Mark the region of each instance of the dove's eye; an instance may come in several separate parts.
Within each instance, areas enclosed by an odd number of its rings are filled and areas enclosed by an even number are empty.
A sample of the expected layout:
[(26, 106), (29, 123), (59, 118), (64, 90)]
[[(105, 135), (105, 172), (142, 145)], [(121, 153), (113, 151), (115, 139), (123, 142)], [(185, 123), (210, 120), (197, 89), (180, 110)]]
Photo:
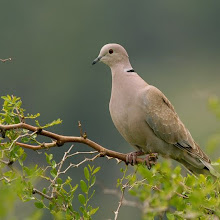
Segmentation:
[(110, 48), (109, 53), (112, 54), (113, 52), (112, 48), (111, 50)]

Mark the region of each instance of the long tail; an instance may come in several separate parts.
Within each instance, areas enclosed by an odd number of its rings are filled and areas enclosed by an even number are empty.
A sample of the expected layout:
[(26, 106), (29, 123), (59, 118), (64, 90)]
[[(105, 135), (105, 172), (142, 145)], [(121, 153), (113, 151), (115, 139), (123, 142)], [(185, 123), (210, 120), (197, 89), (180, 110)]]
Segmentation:
[(215, 178), (220, 178), (220, 174), (215, 170), (211, 164), (212, 163), (209, 163), (200, 159), (201, 163), (205, 166), (203, 168), (199, 168), (191, 164), (184, 160), (178, 161), (181, 162), (188, 171), (193, 174), (197, 176), (197, 175), (202, 174), (206, 176), (211, 176)]
[(207, 168), (211, 174), (213, 176), (217, 178), (220, 178), (220, 174), (215, 170), (211, 164), (206, 162), (207, 161), (201, 161), (205, 166), (205, 168)]

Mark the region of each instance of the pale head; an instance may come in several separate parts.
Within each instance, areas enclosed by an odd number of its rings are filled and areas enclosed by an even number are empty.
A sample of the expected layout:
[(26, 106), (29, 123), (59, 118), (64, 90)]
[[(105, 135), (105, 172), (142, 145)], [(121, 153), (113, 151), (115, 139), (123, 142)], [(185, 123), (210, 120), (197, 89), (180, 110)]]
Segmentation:
[(126, 51), (121, 45), (117, 44), (107, 44), (102, 47), (98, 56), (94, 61), (93, 64), (94, 64), (100, 61), (104, 63), (110, 67), (117, 66), (115, 65), (122, 64), (126, 65), (128, 64), (130, 65), (127, 52)]

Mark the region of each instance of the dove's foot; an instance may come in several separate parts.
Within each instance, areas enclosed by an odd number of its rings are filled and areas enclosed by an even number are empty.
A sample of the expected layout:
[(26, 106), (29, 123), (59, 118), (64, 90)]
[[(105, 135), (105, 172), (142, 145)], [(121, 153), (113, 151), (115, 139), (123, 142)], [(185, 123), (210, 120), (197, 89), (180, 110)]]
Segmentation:
[(145, 163), (149, 170), (150, 170), (152, 166), (156, 164), (158, 157), (158, 153), (149, 153), (151, 154), (147, 154), (145, 159)]
[(140, 150), (141, 151), (132, 152), (127, 154), (126, 159), (126, 164), (131, 164), (132, 166), (137, 164), (137, 157), (146, 154), (144, 152)]
[[(140, 156), (144, 155), (145, 153), (142, 151), (135, 151), (137, 152), (132, 152), (127, 154), (126, 159), (126, 164), (131, 164), (132, 166), (137, 164), (137, 157)], [(149, 153), (151, 154), (146, 154), (146, 156), (144, 160), (146, 165), (149, 170), (150, 170), (152, 166), (156, 164), (158, 157), (158, 153)]]

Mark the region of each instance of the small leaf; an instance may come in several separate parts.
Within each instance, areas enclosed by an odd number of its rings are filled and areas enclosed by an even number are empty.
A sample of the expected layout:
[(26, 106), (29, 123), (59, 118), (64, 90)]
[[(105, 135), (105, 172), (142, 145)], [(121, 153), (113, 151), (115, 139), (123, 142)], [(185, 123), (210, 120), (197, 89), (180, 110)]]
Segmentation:
[(99, 207), (98, 207), (96, 208), (95, 208), (90, 211), (90, 215), (93, 215), (98, 211)]
[(57, 170), (55, 169), (51, 169), (50, 174), (53, 175), (51, 176), (55, 178), (57, 174)]
[(31, 114), (28, 113), (26, 117), (24, 118), (34, 119), (40, 116), (40, 113), (34, 114), (35, 115)]
[(86, 213), (85, 209), (81, 206), (80, 205), (80, 210), (83, 214)]
[(85, 204), (86, 200), (84, 196), (85, 195), (79, 194), (78, 197), (79, 202), (83, 205)]
[(46, 160), (49, 165), (51, 165), (51, 161), (53, 157), (53, 154), (49, 154), (49, 156), (46, 152), (45, 154), (46, 156)]
[(88, 163), (88, 166), (90, 170), (91, 173), (94, 167), (94, 165), (91, 167)]
[(175, 219), (174, 215), (170, 213), (166, 213), (167, 219), (170, 220), (175, 220)]
[(63, 182), (61, 178), (58, 178), (57, 181), (58, 184), (62, 184), (62, 182)]
[(96, 174), (100, 169), (102, 167), (97, 167), (92, 173), (92, 175)]
[(44, 206), (43, 202), (41, 200), (40, 202), (36, 202), (34, 203), (37, 208), (42, 209)]
[(56, 166), (56, 161), (54, 159), (52, 162), (52, 168), (55, 168)]
[(19, 159), (18, 160), (21, 167), (23, 166), (23, 161)]
[(55, 205), (54, 203), (50, 203), (49, 206), (49, 210), (52, 211), (54, 209)]
[(87, 167), (85, 167), (84, 170), (84, 174), (85, 178), (89, 181), (90, 177), (89, 171)]
[(35, 123), (37, 127), (41, 128), (41, 127), (38, 120), (35, 120)]
[(81, 180), (80, 183), (81, 190), (85, 193), (88, 193), (88, 189), (87, 185), (84, 180)]
[(71, 192), (72, 195), (76, 190), (78, 187), (78, 183), (76, 186), (72, 187)]
[(92, 176), (91, 185), (92, 186), (95, 184), (96, 180), (96, 176)]
[[(49, 123), (42, 127), (40, 128), (44, 128), (44, 129), (55, 125), (63, 123), (62, 122), (62, 120), (60, 119), (56, 119), (58, 120), (55, 120), (50, 123)], [(40, 123), (36, 120), (34, 121), (37, 121), (36, 124), (37, 122)]]

